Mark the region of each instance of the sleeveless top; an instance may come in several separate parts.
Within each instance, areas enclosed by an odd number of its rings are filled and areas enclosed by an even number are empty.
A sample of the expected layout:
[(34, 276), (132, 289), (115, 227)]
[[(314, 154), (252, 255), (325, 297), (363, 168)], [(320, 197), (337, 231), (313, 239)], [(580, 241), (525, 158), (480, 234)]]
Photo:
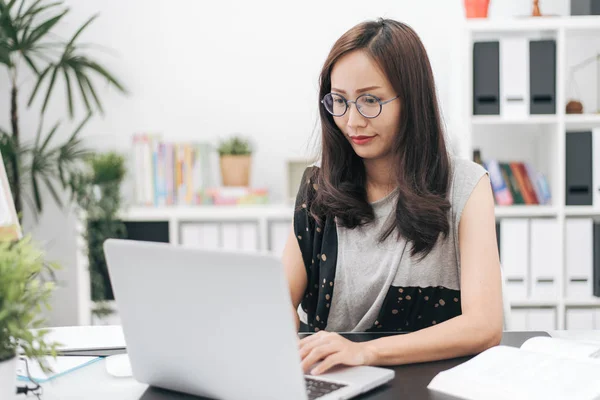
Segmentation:
[(307, 275), (307, 287), (298, 311), (300, 318), (312, 332), (326, 329), (333, 332), (416, 331), (447, 320), (461, 314), (460, 278), (460, 259), (458, 237), (458, 228), (463, 209), (474, 188), (487, 171), (477, 163), (468, 160), (451, 157), (451, 177), (448, 196), (451, 206), (448, 216), (450, 223), (449, 235), (445, 237), (441, 235), (430, 253), (419, 262), (410, 255), (411, 243), (394, 233), (380, 244), (379, 236), (393, 219), (398, 193), (397, 189), (380, 200), (371, 203), (376, 219), (367, 225), (349, 229), (339, 226), (334, 217), (325, 219), (319, 226), (309, 212), (311, 199), (319, 188), (314, 181), (319, 167), (311, 166), (305, 170), (296, 199), (293, 226), (302, 255)]

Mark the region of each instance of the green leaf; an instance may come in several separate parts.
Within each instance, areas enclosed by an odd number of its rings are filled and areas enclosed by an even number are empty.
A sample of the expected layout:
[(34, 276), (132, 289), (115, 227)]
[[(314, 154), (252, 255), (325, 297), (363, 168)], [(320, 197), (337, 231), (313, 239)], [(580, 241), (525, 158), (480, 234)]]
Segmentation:
[(93, 97), (101, 113), (103, 114), (104, 112), (102, 105), (90, 80), (86, 75), (83, 75), (83, 78), (86, 85)]
[(32, 104), (35, 97), (45, 78), (50, 70), (53, 66), (53, 64), (50, 64), (41, 74), (38, 78), (38, 82), (36, 84), (28, 102), (28, 108)]
[(74, 113), (73, 110), (74, 109), (73, 104), (73, 100), (71, 83), (68, 71), (65, 69), (63, 69), (64, 76), (66, 84), (66, 90), (69, 113), (69, 114), (72, 119)]
[(55, 67), (49, 84), (48, 89), (41, 112), (43, 114), (45, 111), (47, 107), (55, 81), (58, 71), (59, 67)]
[(42, 207), (41, 196), (40, 194), (38, 185), (37, 180), (34, 173), (32, 171), (32, 178), (31, 176), (32, 182), (32, 186), (34, 197), (36, 207), (37, 211), (41, 213), (43, 209)]
[(66, 50), (71, 48), (71, 47), (77, 38), (83, 31), (88, 26), (97, 18), (99, 14), (95, 14), (84, 23), (76, 32), (71, 39), (67, 44), (65, 48)]
[(56, 123), (47, 136), (42, 145), (39, 149), (40, 153), (44, 153), (43, 152), (46, 148), (48, 144), (56, 132), (60, 124), (61, 123)]
[(26, 38), (22, 44), (23, 47), (28, 48), (32, 46), (40, 39), (47, 34), (49, 30), (53, 28), (68, 12), (68, 9), (60, 14), (49, 19), (45, 21), (35, 28), (33, 30), (30, 35)]
[(57, 204), (62, 208), (63, 206), (62, 202), (55, 189), (54, 186), (48, 177), (44, 177), (43, 180), (50, 193)]
[(27, 63), (35, 74), (39, 77), (40, 73), (37, 67), (29, 55), (24, 54), (23, 56)]
[(75, 139), (81, 131), (83, 128), (91, 118), (93, 114), (90, 111), (87, 116), (78, 126), (75, 130), (70, 137), (68, 141), (69, 142)]
[(103, 67), (92, 61), (89, 61), (86, 63), (89, 68), (97, 72), (115, 86), (122, 92), (126, 92), (126, 90), (120, 82), (111, 74)]
[(88, 112), (91, 112), (91, 106), (86, 92), (85, 83), (83, 76), (79, 71), (75, 70), (75, 73), (77, 80), (81, 93), (81, 95), (87, 108)]

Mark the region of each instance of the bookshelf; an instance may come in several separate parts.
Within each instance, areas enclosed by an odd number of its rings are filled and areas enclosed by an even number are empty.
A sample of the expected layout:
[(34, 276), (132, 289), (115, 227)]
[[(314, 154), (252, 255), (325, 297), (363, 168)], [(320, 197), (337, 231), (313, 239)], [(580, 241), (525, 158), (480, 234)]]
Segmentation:
[[(577, 320), (577, 315), (585, 317), (588, 313), (592, 322), (595, 314), (600, 315), (600, 298), (582, 294), (582, 299), (567, 298), (567, 267), (565, 223), (569, 218), (600, 218), (600, 206), (565, 206), (566, 176), (566, 131), (600, 127), (600, 115), (590, 111), (596, 104), (588, 104), (584, 110), (588, 114), (566, 114), (565, 107), (568, 100), (568, 90), (569, 68), (581, 59), (568, 59), (581, 38), (593, 40), (600, 37), (600, 16), (566, 16), (562, 17), (521, 18), (494, 20), (467, 20), (465, 26), (465, 64), (463, 80), (465, 92), (464, 115), (466, 130), (463, 156), (471, 158), (474, 150), (479, 148), (483, 160), (494, 158), (510, 161), (524, 159), (546, 174), (552, 192), (552, 203), (548, 205), (496, 206), (496, 218), (500, 223), (506, 218), (516, 218), (533, 220), (542, 218), (551, 219), (560, 225), (559, 241), (562, 245), (558, 251), (560, 262), (560, 270), (558, 278), (558, 295), (538, 299), (532, 296), (509, 298), (511, 308), (515, 313), (515, 319), (525, 324), (526, 313), (538, 314), (534, 322), (543, 326), (531, 326), (531, 320), (527, 327), (531, 329), (574, 329), (568, 322)], [(556, 114), (526, 115), (515, 117), (502, 117), (502, 110), (499, 115), (473, 115), (473, 43), (477, 41), (499, 40), (523, 36), (532, 40), (552, 39), (556, 41)], [(543, 318), (549, 311), (553, 311), (554, 318)], [(531, 252), (529, 252), (527, 262), (531, 263)], [(574, 319), (570, 313), (574, 310), (576, 315)], [(600, 52), (600, 42), (596, 49)], [(545, 326), (553, 322), (554, 326)], [(536, 284), (530, 281), (528, 285)]]
[[(553, 326), (539, 326), (544, 329), (561, 329), (570, 328), (567, 323), (569, 310), (600, 312), (600, 299), (589, 296), (580, 299), (566, 298), (565, 242), (564, 225), (567, 218), (600, 217), (600, 207), (588, 206), (565, 206), (565, 169), (566, 131), (600, 127), (600, 114), (567, 115), (564, 110), (568, 73), (567, 46), (573, 45), (572, 35), (600, 35), (600, 16), (580, 17), (546, 17), (534, 19), (519, 18), (500, 20), (468, 20), (464, 26), (464, 46), (462, 76), (464, 105), (461, 156), (471, 158), (474, 148), (481, 148), (483, 159), (488, 158), (486, 152), (492, 149), (500, 156), (531, 156), (533, 162), (548, 174), (552, 193), (552, 204), (546, 205), (496, 206), (496, 218), (498, 222), (508, 219), (551, 219), (560, 223), (560, 247), (561, 271), (558, 282), (560, 295), (550, 298), (510, 298), (511, 307), (517, 312), (540, 312), (544, 315), (551, 311), (552, 317), (537, 317), (537, 320), (554, 321)], [(507, 36), (524, 36), (537, 39), (552, 38), (557, 42), (557, 66), (556, 77), (557, 113), (550, 115), (530, 115), (508, 118), (497, 115), (472, 115), (472, 43), (477, 40), (500, 39)], [(291, 203), (245, 206), (216, 206), (212, 205), (152, 207), (130, 207), (121, 213), (122, 220), (132, 222), (164, 222), (168, 223), (169, 243), (185, 244), (187, 235), (200, 241), (205, 233), (217, 235), (219, 239), (209, 244), (213, 246), (233, 247), (233, 243), (225, 243), (224, 232), (243, 232), (233, 236), (238, 237), (238, 246), (246, 238), (255, 237), (249, 243), (260, 251), (267, 251), (279, 254), (289, 231), (293, 210)], [(89, 293), (89, 277), (85, 269), (85, 257), (80, 253), (80, 292), (79, 301), (85, 304), (80, 315), (80, 324), (91, 323)], [(516, 319), (523, 318), (522, 313)]]

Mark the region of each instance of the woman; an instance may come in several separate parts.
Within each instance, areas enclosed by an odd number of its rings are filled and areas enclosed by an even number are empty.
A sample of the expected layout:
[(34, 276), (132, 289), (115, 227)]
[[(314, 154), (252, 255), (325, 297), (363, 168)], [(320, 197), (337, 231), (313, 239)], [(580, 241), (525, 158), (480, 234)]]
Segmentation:
[[(283, 255), (296, 321), (300, 327), (298, 309), (309, 330), (317, 333), (299, 341), (303, 370), (318, 375), (337, 365), (394, 365), (442, 359), (477, 353), (499, 343), (502, 333), (502, 301), (500, 268), (495, 229), (494, 202), (488, 174), (479, 164), (450, 156), (445, 142), (432, 72), (424, 46), (412, 28), (393, 20), (381, 19), (354, 26), (334, 44), (321, 72), (319, 97), (322, 128), (321, 165), (307, 168), (297, 197), (293, 225)], [(406, 332), (362, 343), (353, 343), (335, 332)]]

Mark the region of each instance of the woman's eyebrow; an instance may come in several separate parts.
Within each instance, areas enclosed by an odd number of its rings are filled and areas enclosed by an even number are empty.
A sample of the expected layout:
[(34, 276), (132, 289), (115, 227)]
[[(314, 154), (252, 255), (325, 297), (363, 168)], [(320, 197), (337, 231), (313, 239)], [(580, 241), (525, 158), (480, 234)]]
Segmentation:
[[(360, 89), (359, 89), (355, 92), (359, 93), (374, 89), (381, 88), (380, 86), (370, 86)], [(337, 88), (333, 88), (330, 90), (337, 92), (344, 93), (342, 94), (347, 94), (345, 91)]]

